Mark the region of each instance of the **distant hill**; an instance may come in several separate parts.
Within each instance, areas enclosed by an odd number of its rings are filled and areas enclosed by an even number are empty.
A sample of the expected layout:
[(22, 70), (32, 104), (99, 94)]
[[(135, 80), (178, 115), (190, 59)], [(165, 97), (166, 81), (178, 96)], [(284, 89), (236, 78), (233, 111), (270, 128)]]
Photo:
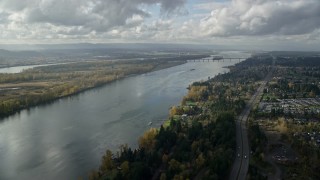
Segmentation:
[(25, 57), (38, 57), (43, 55), (39, 52), (33, 51), (12, 51), (1, 49), (0, 50), (0, 57), (8, 57), (13, 58), (18, 57), (16, 58), (20, 57), (18, 58)]

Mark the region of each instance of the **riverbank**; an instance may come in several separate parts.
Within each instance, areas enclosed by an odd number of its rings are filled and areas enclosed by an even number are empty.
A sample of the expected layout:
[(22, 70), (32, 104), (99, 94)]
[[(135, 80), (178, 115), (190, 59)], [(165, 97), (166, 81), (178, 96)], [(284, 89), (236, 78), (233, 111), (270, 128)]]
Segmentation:
[(139, 139), (139, 148), (133, 149), (127, 146), (122, 146), (119, 152), (113, 153), (108, 149), (104, 155), (99, 170), (91, 172), (89, 179), (142, 179), (140, 178), (150, 179), (224, 179), (228, 177), (234, 160), (237, 160), (236, 133), (235, 117), (243, 111), (246, 105), (246, 101), (254, 94), (254, 90), (257, 82), (268, 72), (268, 68), (263, 66), (257, 69), (250, 69), (250, 64), (256, 60), (252, 58), (231, 68), (230, 72), (218, 75), (213, 78), (206, 81), (195, 82), (188, 88), (189, 90), (179, 105), (171, 108), (169, 114), (169, 120), (164, 122), (159, 128), (152, 128), (146, 131)]
[[(168, 108), (180, 102), (182, 97), (188, 93), (186, 87), (194, 82), (207, 79), (226, 71), (223, 66), (232, 65), (232, 62), (221, 62), (199, 63), (190, 62), (185, 64), (141, 75), (128, 77), (101, 87), (90, 90), (70, 98), (63, 98), (48, 105), (38, 106), (3, 119), (0, 123), (0, 145), (2, 149), (0, 155), (2, 162), (0, 166), (0, 179), (42, 179), (46, 177), (50, 179), (76, 179), (80, 176), (87, 177), (90, 170), (98, 168), (106, 148), (116, 151), (122, 143), (134, 148), (138, 147), (137, 139), (150, 127), (159, 127), (168, 114)], [(147, 124), (152, 121), (152, 126)], [(197, 70), (190, 71), (193, 68)]]
[(131, 76), (155, 71), (179, 65), (187, 62), (185, 61), (161, 61), (151, 60), (149, 61), (126, 61), (108, 62), (104, 61), (96, 62), (86, 62), (58, 65), (56, 65), (49, 67), (44, 66), (26, 71), (18, 74), (3, 74), (0, 79), (0, 85), (1, 89), (0, 94), (0, 118), (3, 118), (12, 115), (21, 111), (21, 110), (44, 104), (52, 103), (58, 99), (73, 96), (88, 90), (106, 85), (106, 84)]
[[(158, 129), (152, 128), (145, 132), (143, 136), (139, 138), (139, 148), (133, 150), (127, 146), (122, 146), (119, 152), (113, 154), (108, 149), (102, 159), (101, 165), (98, 171), (94, 171), (90, 174), (89, 179), (139, 179), (143, 178), (152, 179), (226, 179), (229, 175), (233, 163), (244, 159), (248, 159), (257, 154), (255, 141), (256, 137), (250, 135), (250, 146), (254, 149), (252, 153), (247, 152), (243, 155), (236, 145), (236, 130), (235, 117), (239, 115), (246, 107), (246, 103), (254, 95), (262, 80), (271, 70), (272, 59), (261, 60), (253, 58), (250, 58), (234, 66), (228, 73), (220, 74), (211, 79), (206, 81), (196, 82), (191, 85), (187, 94), (183, 99), (179, 106), (175, 106), (170, 109), (170, 117), (168, 121)], [(251, 168), (249, 172), (250, 177), (261, 177), (253, 173)], [(258, 138), (259, 142), (264, 139)]]

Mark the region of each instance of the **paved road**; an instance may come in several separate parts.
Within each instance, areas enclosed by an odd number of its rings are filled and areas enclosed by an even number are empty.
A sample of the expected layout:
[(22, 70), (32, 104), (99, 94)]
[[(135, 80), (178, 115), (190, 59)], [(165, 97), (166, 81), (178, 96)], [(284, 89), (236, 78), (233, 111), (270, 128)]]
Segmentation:
[(229, 179), (232, 180), (245, 180), (248, 171), (249, 165), (249, 156), (250, 151), (246, 125), (248, 118), (248, 117), (253, 106), (253, 105), (259, 101), (267, 82), (270, 80), (274, 71), (275, 57), (273, 57), (274, 61), (273, 59), (272, 69), (265, 78), (262, 82), (260, 86), (255, 93), (251, 98), (243, 111), (238, 118), (236, 122), (236, 132), (237, 152), (236, 158), (234, 162), (233, 167), (231, 171)]

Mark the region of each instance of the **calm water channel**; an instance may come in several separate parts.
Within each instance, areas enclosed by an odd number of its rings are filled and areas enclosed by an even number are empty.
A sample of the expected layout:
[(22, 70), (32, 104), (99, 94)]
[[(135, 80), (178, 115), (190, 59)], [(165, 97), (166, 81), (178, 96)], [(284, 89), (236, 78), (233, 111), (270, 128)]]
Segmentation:
[(48, 64), (34, 65), (18, 66), (8, 67), (4, 68), (0, 68), (0, 73), (6, 73), (10, 74), (15, 73), (20, 73), (24, 71), (25, 70), (35, 68), (35, 67), (50, 66), (55, 65), (66, 64), (68, 63), (51, 63), (53, 64)]
[(131, 147), (136, 147), (138, 137), (149, 128), (148, 124), (151, 120), (153, 127), (159, 127), (168, 115), (168, 109), (173, 105), (178, 104), (187, 91), (186, 87), (193, 82), (211, 77), (219, 73), (223, 73), (229, 70), (222, 67), (237, 63), (228, 61), (222, 62), (192, 62), (178, 66), (142, 75), (126, 78), (96, 89), (88, 91), (72, 97), (59, 100), (51, 104), (37, 107), (19, 113), (4, 119), (0, 120), (0, 179), (76, 179), (80, 176), (86, 177), (90, 170), (98, 167), (102, 155), (107, 148), (115, 150), (122, 144), (128, 143)]

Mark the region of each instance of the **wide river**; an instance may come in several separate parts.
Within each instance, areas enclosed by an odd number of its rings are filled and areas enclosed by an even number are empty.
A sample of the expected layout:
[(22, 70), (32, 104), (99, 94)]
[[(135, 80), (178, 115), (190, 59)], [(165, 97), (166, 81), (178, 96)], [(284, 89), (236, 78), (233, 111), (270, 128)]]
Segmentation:
[[(205, 80), (218, 74), (228, 72), (225, 66), (232, 65), (238, 61), (229, 61), (222, 62), (191, 62), (178, 66), (137, 76), (129, 77), (69, 98), (60, 99), (53, 103), (32, 108), (0, 120), (0, 180), (27, 179), (37, 180), (47, 179), (51, 180), (62, 179), (76, 179), (81, 176), (86, 178), (90, 170), (98, 168), (102, 156), (106, 149), (116, 150), (122, 144), (126, 143), (132, 147), (137, 147), (137, 139), (146, 130), (151, 127), (159, 127), (168, 116), (168, 111), (171, 106), (178, 104), (187, 91), (186, 87), (194, 81)], [(153, 122), (151, 126), (147, 126), (149, 122)]]

